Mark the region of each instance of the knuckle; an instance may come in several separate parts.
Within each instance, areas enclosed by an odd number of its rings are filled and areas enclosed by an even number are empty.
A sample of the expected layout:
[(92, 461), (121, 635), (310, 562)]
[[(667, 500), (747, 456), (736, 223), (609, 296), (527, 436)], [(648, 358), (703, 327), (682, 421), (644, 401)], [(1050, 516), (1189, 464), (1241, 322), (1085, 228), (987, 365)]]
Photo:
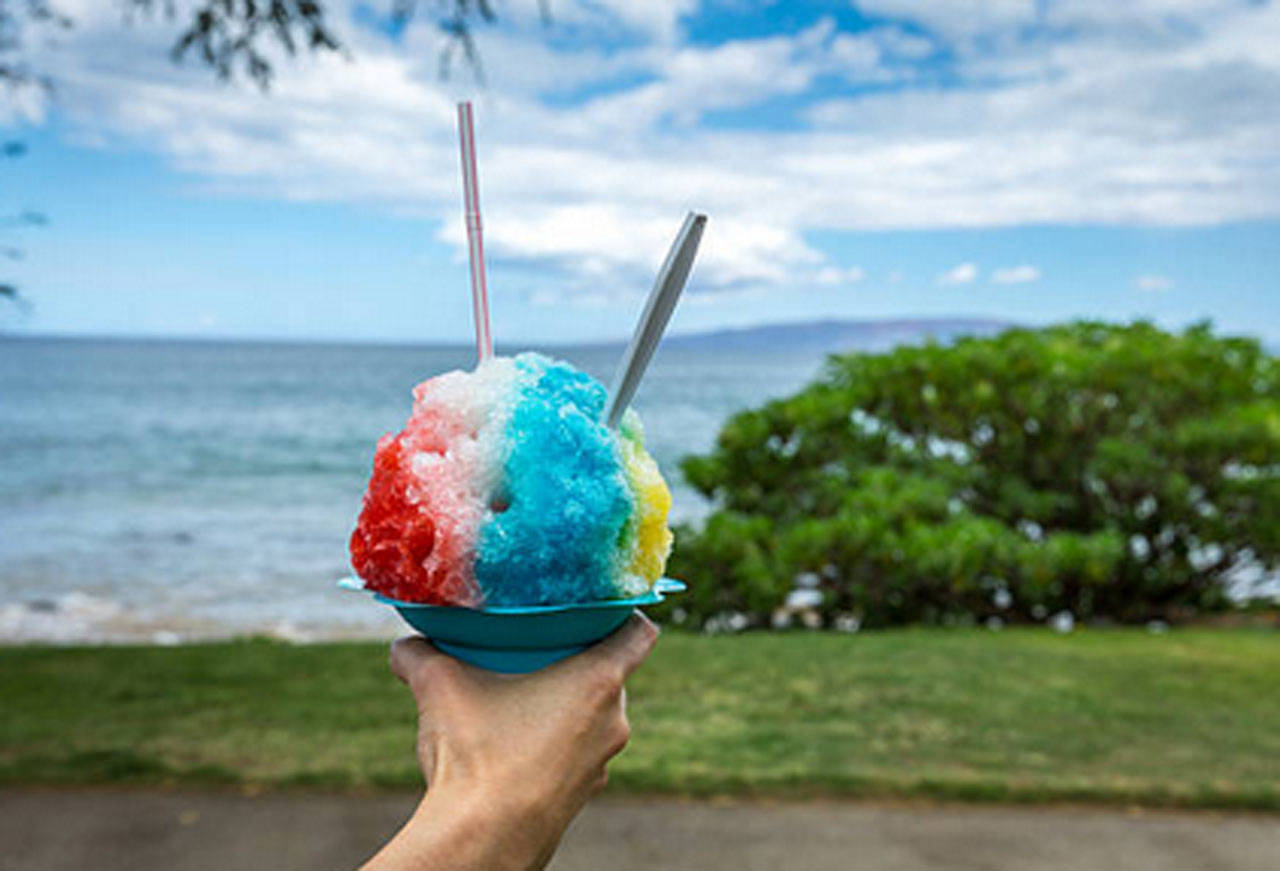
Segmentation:
[(393, 642), (389, 656), (391, 671), (419, 697), (427, 686), (434, 688), (448, 685), (453, 681), (454, 673), (453, 660), (429, 648), (425, 650), (417, 649), (427, 644), (422, 640), (405, 638)]
[(641, 615), (638, 621), (638, 633), (641, 640), (646, 651), (655, 644), (659, 634), (657, 626), (648, 618)]
[(450, 678), (454, 674), (456, 664), (452, 657), (436, 654), (426, 659), (419, 665), (419, 672), (426, 678), (432, 680), (442, 680)]
[(608, 755), (611, 757), (622, 751), (628, 743), (631, 736), (631, 727), (625, 716), (620, 716), (611, 727), (608, 738)]
[(401, 638), (394, 641), (390, 646), (388, 653), (388, 666), (393, 675), (407, 683), (409, 678), (408, 671), (408, 663), (409, 659), (406, 639)]
[(412, 676), (411, 685), (419, 692), (423, 692), (429, 687), (435, 696), (448, 696), (454, 689), (458, 673), (456, 664), (451, 657), (437, 655), (419, 663)]
[(621, 695), (623, 684), (623, 675), (621, 669), (611, 664), (604, 664), (592, 671), (589, 686), (591, 692), (598, 702), (608, 705)]

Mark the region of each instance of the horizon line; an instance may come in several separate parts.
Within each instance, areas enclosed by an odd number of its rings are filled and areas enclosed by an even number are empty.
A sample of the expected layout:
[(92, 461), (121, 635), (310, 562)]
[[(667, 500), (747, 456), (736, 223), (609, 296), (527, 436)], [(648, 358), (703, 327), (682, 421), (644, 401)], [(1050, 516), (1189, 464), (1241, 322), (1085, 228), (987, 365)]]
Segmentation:
[[(442, 340), (420, 340), (389, 338), (264, 335), (215, 335), (191, 333), (136, 333), (0, 330), (0, 341), (11, 340), (142, 342), (241, 343), (252, 344), (300, 344), (382, 346), (427, 346), (441, 348), (472, 349), (474, 343)], [(903, 316), (877, 318), (826, 318), (766, 321), (751, 324), (669, 333), (663, 340), (687, 340), (773, 328), (830, 325), (857, 325), (870, 326), (896, 324), (970, 323), (1001, 324), (1009, 327), (1027, 325), (1009, 319), (971, 314)], [(495, 346), (509, 348), (514, 345), (561, 348), (604, 347), (627, 344), (630, 335), (597, 340), (561, 341), (543, 339), (511, 340), (495, 339)]]

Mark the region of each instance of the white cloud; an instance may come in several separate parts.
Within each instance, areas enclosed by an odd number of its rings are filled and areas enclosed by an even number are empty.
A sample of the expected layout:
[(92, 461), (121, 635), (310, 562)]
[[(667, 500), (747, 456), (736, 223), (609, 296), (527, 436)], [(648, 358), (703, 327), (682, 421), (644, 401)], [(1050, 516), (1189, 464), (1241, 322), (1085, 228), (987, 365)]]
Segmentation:
[(1160, 292), (1169, 289), (1172, 285), (1171, 280), (1165, 276), (1154, 274), (1144, 274), (1136, 277), (1133, 283), (1135, 288), (1140, 291), (1149, 292)]
[(972, 283), (978, 277), (978, 269), (975, 263), (969, 262), (962, 262), (939, 276), (937, 282), (942, 285), (955, 285)]
[(632, 0), (592, 0), (592, 2), (578, 2), (556, 3), (552, 9), (555, 20), (617, 27), (641, 33), (663, 41), (670, 41), (675, 37), (679, 20), (697, 9), (697, 0), (646, 0), (639, 2)]
[(923, 3), (918, 0), (854, 0), (854, 6), (865, 13), (897, 20), (908, 20), (949, 34), (987, 31), (1033, 20), (1036, 15), (1036, 0), (933, 0)]
[(826, 266), (817, 270), (814, 276), (814, 282), (820, 285), (829, 286), (846, 286), (856, 284), (864, 280), (866, 276), (865, 271), (859, 267), (842, 268), (835, 266)]
[(1040, 270), (1028, 264), (1010, 267), (998, 268), (993, 271), (991, 277), (992, 283), (1001, 284), (1018, 284), (1035, 282), (1039, 280), (1041, 276)]
[[(655, 4), (557, 1), (554, 8), (564, 27), (626, 32), (626, 40), (548, 41), (529, 4), (511, 4), (508, 23), (479, 35), (492, 89), (476, 97), (487, 240), (495, 257), (553, 267), (582, 294), (646, 287), (685, 211), (695, 206), (711, 216), (692, 290), (746, 293), (766, 288), (855, 282), (806, 241), (814, 232), (1064, 223), (1189, 224), (1280, 217), (1280, 6), (1152, 0), (1140, 3), (933, 2), (867, 0), (858, 7), (890, 19), (926, 23), (933, 37), (918, 37), (891, 23), (863, 33), (839, 33), (829, 20), (797, 33), (709, 45), (684, 41), (681, 23), (694, 0)], [(471, 88), (465, 75), (441, 84), (436, 75), (437, 35), (425, 24), (411, 28), (402, 47), (349, 25), (343, 30), (355, 59), (307, 58), (283, 64), (271, 95), (214, 84), (205, 70), (173, 67), (165, 58), (172, 28), (122, 28), (115, 10), (78, 0), (81, 24), (41, 58), (60, 82), (59, 111), (79, 141), (152, 148), (214, 192), (359, 203), (430, 216), (463, 257), (453, 100)], [(818, 102), (803, 111), (803, 123), (734, 128), (706, 123), (718, 113), (818, 99), (817, 85), (836, 79), (896, 86)], [(939, 87), (911, 62), (942, 47), (956, 55), (955, 75), (982, 87)], [(1020, 42), (1016, 34), (1031, 20), (1051, 27), (1070, 18), (1084, 35)], [(992, 272), (992, 282), (1034, 281), (1024, 266)], [(965, 263), (948, 273), (958, 283), (975, 281), (978, 267)]]
[(871, 32), (876, 41), (887, 54), (898, 58), (919, 60), (929, 56), (935, 51), (935, 45), (932, 40), (906, 31), (898, 27), (879, 27)]
[(1055, 0), (1046, 4), (1046, 21), (1058, 25), (1090, 25), (1097, 26), (1127, 24), (1151, 31), (1172, 27), (1181, 27), (1247, 5), (1239, 0), (1126, 0), (1120, 4), (1113, 0)]
[(1038, 27), (1047, 29), (1080, 28), (1097, 30), (1122, 28), (1131, 35), (1143, 33), (1149, 36), (1194, 27), (1202, 22), (1249, 5), (1248, 0), (1051, 0), (856, 0), (852, 4), (864, 13), (894, 21), (909, 22), (968, 48), (974, 36), (993, 36), (1016, 37), (1017, 31)]

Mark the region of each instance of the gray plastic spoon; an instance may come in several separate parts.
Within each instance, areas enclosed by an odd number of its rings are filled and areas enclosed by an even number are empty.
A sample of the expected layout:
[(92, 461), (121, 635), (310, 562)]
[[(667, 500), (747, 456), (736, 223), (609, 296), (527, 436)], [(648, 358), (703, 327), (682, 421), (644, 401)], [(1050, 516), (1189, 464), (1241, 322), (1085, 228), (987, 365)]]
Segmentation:
[(622, 358), (609, 392), (609, 399), (603, 419), (609, 428), (616, 429), (635, 393), (662, 336), (690, 273), (707, 219), (705, 215), (689, 212), (659, 272), (631, 341)]

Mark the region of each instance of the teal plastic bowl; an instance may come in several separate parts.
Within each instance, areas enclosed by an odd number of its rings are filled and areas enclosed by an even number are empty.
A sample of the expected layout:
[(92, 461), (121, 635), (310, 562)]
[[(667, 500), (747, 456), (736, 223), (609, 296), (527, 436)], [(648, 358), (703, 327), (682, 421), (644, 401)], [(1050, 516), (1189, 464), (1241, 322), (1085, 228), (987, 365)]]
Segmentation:
[[(623, 624), (635, 609), (660, 602), (668, 595), (685, 591), (685, 583), (662, 577), (647, 595), (632, 598), (560, 605), (472, 609), (402, 602), (374, 593), (375, 600), (395, 608), (404, 620), (441, 650), (465, 662), (496, 672), (513, 673), (532, 672), (579, 652), (610, 634)], [(357, 579), (349, 579), (339, 583), (349, 589), (364, 589)]]

